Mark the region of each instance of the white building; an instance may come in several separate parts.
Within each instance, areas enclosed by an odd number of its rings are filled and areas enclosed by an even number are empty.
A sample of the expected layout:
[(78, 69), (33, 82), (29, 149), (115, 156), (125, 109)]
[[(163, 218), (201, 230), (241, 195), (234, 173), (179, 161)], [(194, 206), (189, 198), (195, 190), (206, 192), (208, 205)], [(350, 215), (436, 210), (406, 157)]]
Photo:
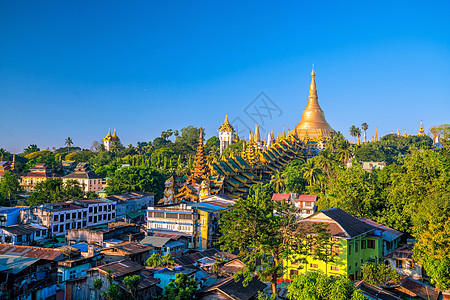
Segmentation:
[(20, 225), (14, 225), (2, 228), (0, 228), (0, 243), (4, 244), (21, 245), (29, 245), (36, 241), (40, 241), (48, 237), (49, 233), (49, 228), (36, 224), (22, 224)]
[(99, 225), (108, 223), (116, 221), (116, 208), (117, 202), (106, 199), (88, 199), (86, 200), (75, 200), (74, 203), (79, 206), (88, 209), (87, 220), (87, 227)]
[(85, 192), (93, 192), (97, 193), (99, 191), (103, 188), (102, 177), (98, 176), (95, 172), (91, 170), (89, 164), (85, 163), (79, 163), (73, 172), (63, 177), (62, 178), (63, 182), (67, 182), (69, 180), (73, 180), (78, 181), (81, 186)]
[(131, 192), (118, 195), (111, 195), (104, 198), (111, 201), (115, 201), (117, 204), (116, 209), (117, 219), (125, 218), (126, 213), (128, 212), (141, 210), (154, 205), (154, 194), (141, 192)]
[(220, 143), (220, 154), (231, 144), (233, 143), (234, 134), (234, 130), (233, 126), (229, 123), (227, 115), (226, 116), (224, 123), (220, 126), (218, 130)]

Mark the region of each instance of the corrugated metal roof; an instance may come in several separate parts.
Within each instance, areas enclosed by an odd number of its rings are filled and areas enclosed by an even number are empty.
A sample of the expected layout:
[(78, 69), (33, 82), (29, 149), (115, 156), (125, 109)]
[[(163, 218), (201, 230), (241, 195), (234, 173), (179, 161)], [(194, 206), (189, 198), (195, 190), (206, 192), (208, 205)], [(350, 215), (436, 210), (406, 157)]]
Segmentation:
[(28, 257), (38, 258), (48, 260), (61, 260), (64, 256), (62, 250), (50, 249), (39, 247), (23, 246), (4, 244), (0, 244), (0, 255), (10, 255)]

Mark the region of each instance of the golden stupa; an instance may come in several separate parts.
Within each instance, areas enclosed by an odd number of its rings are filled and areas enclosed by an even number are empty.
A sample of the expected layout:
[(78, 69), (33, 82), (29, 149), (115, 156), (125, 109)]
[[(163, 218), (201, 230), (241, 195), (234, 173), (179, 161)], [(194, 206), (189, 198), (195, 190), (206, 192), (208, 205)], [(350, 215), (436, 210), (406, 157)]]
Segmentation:
[(291, 133), (298, 137), (298, 138), (302, 139), (306, 136), (309, 138), (316, 138), (320, 136), (326, 136), (332, 131), (334, 131), (330, 125), (327, 122), (325, 118), (324, 113), (319, 104), (318, 99), (315, 78), (314, 65), (311, 74), (312, 78), (310, 87), (308, 104), (303, 112), (301, 120), (294, 129)]

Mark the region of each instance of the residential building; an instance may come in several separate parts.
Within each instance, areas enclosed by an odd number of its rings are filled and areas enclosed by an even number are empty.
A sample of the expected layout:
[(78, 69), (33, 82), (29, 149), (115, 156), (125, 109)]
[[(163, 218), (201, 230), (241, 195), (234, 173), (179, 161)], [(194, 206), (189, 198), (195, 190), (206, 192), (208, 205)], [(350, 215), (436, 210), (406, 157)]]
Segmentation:
[(0, 161), (0, 178), (3, 174), (4, 173), (8, 171), (11, 171), (11, 167), (8, 162), (4, 161)]
[(73, 201), (74, 204), (84, 208), (88, 208), (87, 221), (87, 227), (100, 225), (116, 221), (116, 202), (111, 200), (103, 199), (88, 199), (86, 200), (77, 200)]
[(44, 163), (37, 163), (34, 167), (29, 169), (29, 172), (21, 177), (21, 184), (25, 189), (32, 190), (36, 184), (47, 180), (48, 179), (60, 178), (60, 175), (53, 173), (51, 169)]
[(403, 234), (402, 232), (398, 231), (387, 226), (381, 224), (369, 219), (365, 218), (360, 218), (358, 219), (362, 221), (377, 228), (382, 232), (383, 242), (383, 255), (387, 255), (390, 252), (398, 248)]
[(448, 299), (448, 292), (442, 290), (442, 296), (440, 291), (435, 287), (428, 285), (425, 283), (411, 278), (406, 275), (399, 284), (394, 285), (387, 288), (389, 291), (395, 293), (403, 299), (418, 299), (431, 300)]
[(154, 278), (159, 280), (158, 286), (163, 289), (171, 282), (175, 280), (175, 278), (176, 274), (181, 273), (187, 275), (188, 277), (195, 278), (195, 275), (197, 271), (196, 269), (187, 268), (183, 267), (177, 267), (179, 268), (168, 269), (170, 268), (165, 268), (155, 271), (153, 275)]
[(287, 270), (284, 279), (290, 281), (296, 274), (312, 270), (320, 270), (329, 276), (340, 275), (349, 276), (351, 280), (357, 280), (361, 275), (360, 267), (366, 263), (378, 263), (383, 255), (383, 239), (380, 230), (373, 226), (361, 221), (342, 210), (338, 208), (333, 208), (320, 211), (307, 218), (298, 221), (304, 226), (311, 227), (315, 224), (319, 223), (325, 225), (331, 235), (331, 249), (332, 261), (326, 262), (315, 259), (313, 246), (310, 252), (305, 258), (307, 262), (299, 266), (294, 260), (286, 260), (284, 263)]
[(131, 192), (118, 195), (111, 195), (104, 198), (116, 202), (118, 207), (116, 208), (117, 214), (117, 218), (120, 219), (125, 218), (127, 213), (135, 211), (139, 211), (143, 209), (147, 209), (150, 206), (154, 206), (154, 194), (141, 192)]
[(133, 224), (122, 222), (114, 222), (112, 223), (106, 223), (107, 227), (99, 228), (88, 229), (84, 228), (80, 229), (75, 229), (71, 230), (67, 233), (66, 238), (69, 244), (74, 244), (84, 242), (102, 247), (106, 247), (107, 241), (112, 240), (118, 240), (118, 243), (122, 243), (131, 239), (131, 241), (137, 241), (142, 240), (146, 235), (140, 230), (140, 226)]
[(383, 288), (374, 286), (367, 283), (363, 281), (356, 281), (354, 283), (357, 289), (359, 289), (362, 293), (363, 294), (370, 299), (381, 300), (401, 300), (403, 299)]
[(155, 252), (154, 248), (150, 246), (143, 244), (135, 242), (127, 242), (119, 244), (107, 248), (99, 249), (100, 252), (105, 255), (104, 262), (108, 263), (121, 260), (126, 259), (133, 261), (142, 265), (145, 265), (146, 260)]
[(73, 172), (61, 178), (65, 183), (69, 180), (77, 180), (85, 192), (95, 192), (95, 193), (99, 191), (103, 188), (102, 183), (102, 178), (96, 174), (90, 168), (89, 164), (85, 163), (79, 163), (76, 167)]
[(91, 246), (89, 246), (87, 251), (83, 252), (78, 248), (71, 246), (65, 246), (60, 249), (66, 254), (67, 258), (58, 262), (58, 282), (62, 283), (68, 280), (78, 278), (82, 276), (86, 275), (86, 270), (97, 266), (101, 264), (104, 256), (103, 254), (97, 251)]
[(162, 256), (166, 255), (170, 253), (174, 258), (180, 257), (186, 249), (185, 244), (167, 237), (148, 236), (139, 242), (142, 244), (147, 245), (153, 247), (156, 252), (157, 253)]
[(298, 216), (301, 218), (305, 218), (312, 215), (313, 214), (317, 211), (317, 208), (316, 203), (318, 198), (317, 195), (304, 195), (292, 194), (291, 200), (292, 202), (298, 210)]
[(4, 227), (18, 224), (20, 215), (20, 210), (23, 208), (15, 207), (0, 207), (0, 227)]
[(361, 161), (360, 163), (363, 170), (367, 171), (368, 172), (372, 171), (374, 169), (382, 169), (386, 166), (386, 162), (385, 161), (377, 162), (372, 162), (374, 161), (367, 162)]
[(18, 225), (14, 225), (6, 227), (0, 228), (0, 242), (4, 244), (21, 245), (31, 245), (36, 242), (41, 241), (47, 238), (49, 234), (49, 228), (36, 224), (22, 224)]
[(293, 204), (297, 209), (297, 213), (298, 217), (303, 218), (310, 216), (316, 212), (317, 208), (316, 203), (318, 198), (317, 195), (301, 195), (294, 193), (288, 194), (290, 193), (274, 193), (272, 197), (272, 201), (284, 201)]
[[(152, 278), (150, 274), (146, 272), (145, 267), (130, 260), (121, 260), (99, 266), (86, 270), (86, 275), (66, 282), (66, 300), (87, 299), (98, 299), (102, 292), (107, 291), (111, 283), (116, 283), (121, 290), (126, 294), (128, 294), (128, 292), (122, 281), (126, 276), (139, 275), (141, 280), (137, 290), (138, 290), (136, 299), (152, 299), (159, 295), (162, 293), (162, 289), (157, 286), (159, 280)], [(100, 290), (94, 290), (94, 281), (97, 279), (101, 279), (103, 284)], [(109, 278), (109, 270), (111, 270), (111, 282)]]
[(65, 235), (69, 230), (73, 229), (86, 228), (88, 224), (87, 223), (88, 209), (69, 202), (60, 202), (58, 203), (47, 203), (39, 206), (26, 208), (20, 211), (20, 217), (21, 223), (26, 224), (32, 223), (41, 225), (49, 228), (52, 235), (57, 236)]
[(155, 232), (176, 233), (180, 233), (188, 235), (191, 239), (187, 248), (198, 249), (205, 249), (213, 247), (219, 236), (218, 223), (222, 212), (228, 209), (229, 203), (217, 200), (196, 203), (195, 202), (175, 204), (162, 207), (149, 207), (147, 211), (147, 229), (150, 236)]
[(401, 275), (406, 275), (411, 277), (414, 279), (422, 279), (425, 274), (424, 269), (418, 263), (418, 262), (413, 259), (413, 244), (409, 244), (404, 246), (400, 247), (389, 253), (382, 258), (385, 264), (395, 270)]
[(258, 293), (263, 291), (267, 286), (267, 285), (256, 278), (254, 278), (245, 285), (243, 283), (244, 278), (241, 278), (236, 282), (233, 277), (228, 277), (222, 279), (215, 283), (200, 290), (196, 294), (196, 299), (208, 300), (217, 299), (245, 299), (247, 300), (258, 299)]

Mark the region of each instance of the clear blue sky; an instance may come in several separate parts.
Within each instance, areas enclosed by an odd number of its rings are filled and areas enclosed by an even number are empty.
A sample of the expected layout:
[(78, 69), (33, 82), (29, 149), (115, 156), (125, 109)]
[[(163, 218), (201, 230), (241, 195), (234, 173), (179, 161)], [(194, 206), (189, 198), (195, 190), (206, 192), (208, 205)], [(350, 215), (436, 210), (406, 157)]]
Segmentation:
[(124, 145), (154, 139), (162, 130), (177, 129), (190, 125), (204, 126), (208, 137), (216, 133), (227, 112), (231, 120), (237, 117), (253, 129), (255, 123), (243, 111), (261, 92), (265, 93), (282, 111), (265, 120), (265, 128), (281, 132), (283, 125), (292, 130), (297, 124), (306, 105), (310, 80), (311, 64), (315, 64), (319, 101), (331, 126), (348, 136), (349, 126), (369, 123), (368, 136), (372, 136), (377, 125), (380, 136), (399, 129), (416, 135), (421, 118), (427, 130), (433, 124), (450, 123), (450, 6), (447, 1), (332, 1), (254, 2), (234, 1), (1, 1), (0, 6), (0, 99), (1, 107), (0, 146), (16, 153), (34, 142), (42, 149), (63, 146), (65, 137), (71, 136), (76, 146), (89, 148), (94, 140), (102, 140), (110, 127), (116, 129)]

